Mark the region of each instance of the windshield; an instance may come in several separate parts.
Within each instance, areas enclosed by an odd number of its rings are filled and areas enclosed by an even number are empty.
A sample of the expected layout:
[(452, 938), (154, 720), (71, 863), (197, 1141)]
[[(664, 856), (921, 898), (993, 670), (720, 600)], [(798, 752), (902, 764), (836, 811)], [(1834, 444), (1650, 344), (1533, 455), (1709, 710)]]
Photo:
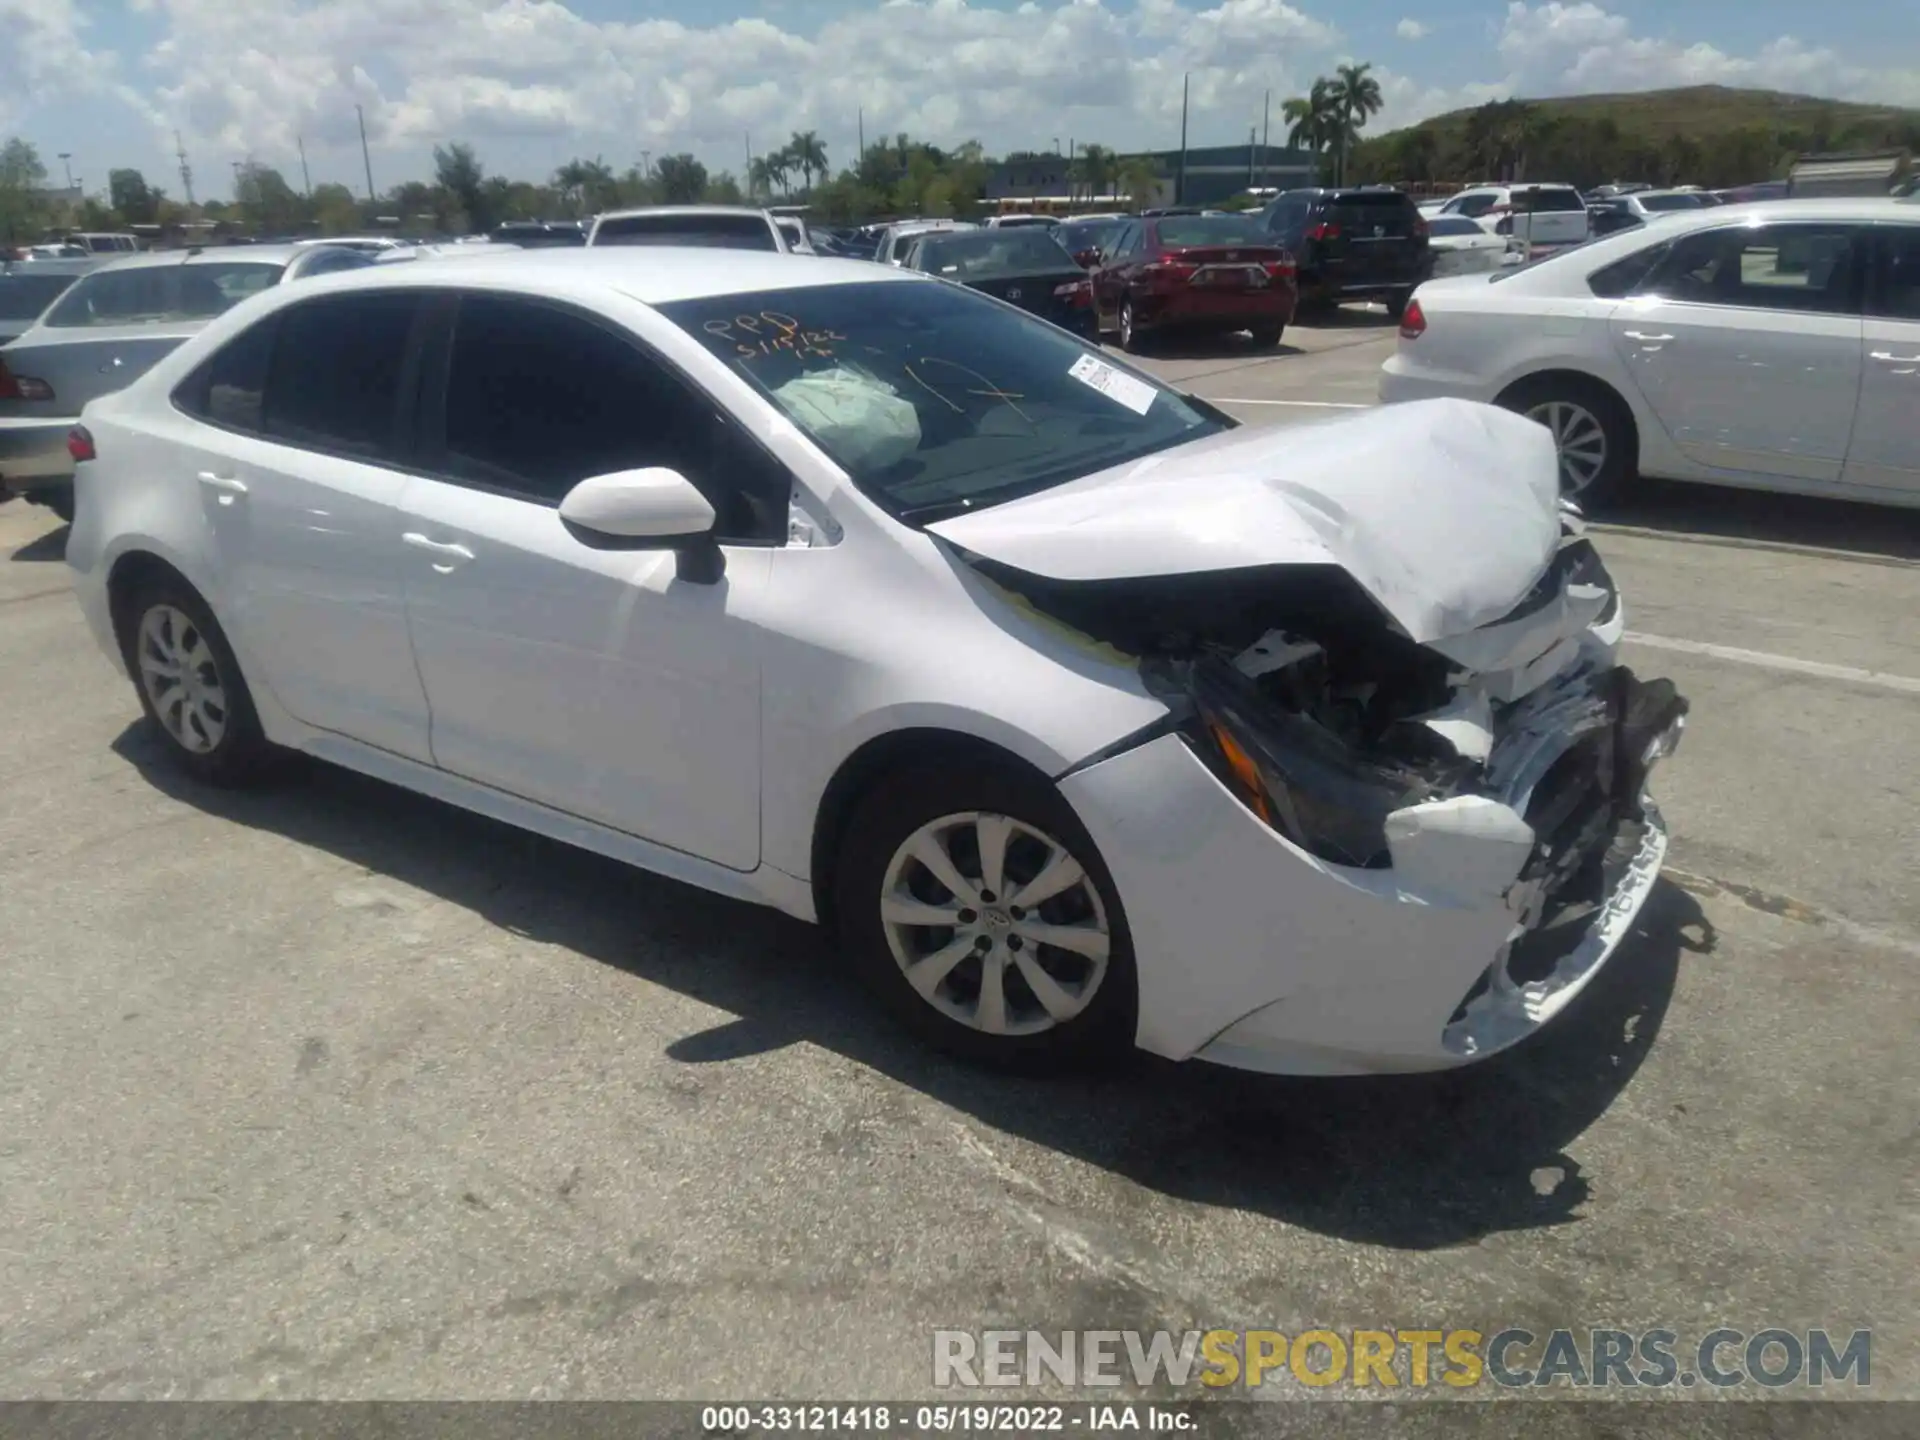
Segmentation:
[(652, 214), (609, 217), (601, 221), (593, 237), (593, 245), (679, 245), (771, 251), (779, 250), (773, 231), (765, 219), (757, 215), (695, 214)]
[(1256, 221), (1242, 215), (1165, 217), (1157, 222), (1158, 237), (1163, 246), (1173, 248), (1218, 245), (1254, 245), (1266, 243), (1264, 235)]
[(30, 321), (36, 318), (77, 279), (72, 274), (44, 274), (15, 272), (0, 276), (0, 321)]
[(1117, 220), (1102, 221), (1067, 222), (1052, 233), (1072, 253), (1088, 248), (1103, 248), (1117, 235), (1125, 222)]
[(929, 237), (919, 242), (915, 269), (958, 279), (1076, 269), (1072, 258), (1049, 233), (1032, 228), (1000, 229)]
[(243, 299), (277, 283), (283, 271), (282, 264), (254, 261), (140, 266), (99, 271), (79, 279), (47, 314), (43, 323), (52, 327), (93, 327), (212, 319)]
[(658, 308), (758, 389), (883, 508), (904, 519), (927, 521), (1034, 492), (1226, 428), (1167, 388), (1118, 367), (1064, 332), (958, 286), (908, 281), (843, 284), (676, 301)]

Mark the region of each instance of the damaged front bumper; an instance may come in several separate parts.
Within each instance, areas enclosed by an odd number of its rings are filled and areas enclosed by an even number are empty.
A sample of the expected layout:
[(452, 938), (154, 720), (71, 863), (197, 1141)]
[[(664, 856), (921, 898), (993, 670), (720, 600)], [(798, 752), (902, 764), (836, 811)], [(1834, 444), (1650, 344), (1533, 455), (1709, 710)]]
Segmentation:
[(1127, 897), (1139, 979), (1141, 1047), (1174, 1058), (1194, 1056), (1248, 1069), (1301, 1074), (1351, 1074), (1444, 1069), (1487, 1057), (1527, 1036), (1566, 1006), (1617, 948), (1652, 889), (1665, 853), (1666, 832), (1646, 790), (1650, 771), (1678, 743), (1687, 707), (1666, 681), (1645, 682), (1597, 657), (1565, 671), (1506, 709), (1488, 759), (1471, 785), (1391, 812), (1384, 823), (1391, 863), (1368, 867), (1340, 864), (1310, 853), (1263, 819), (1179, 735), (1166, 735), (1067, 776), (1062, 783)]

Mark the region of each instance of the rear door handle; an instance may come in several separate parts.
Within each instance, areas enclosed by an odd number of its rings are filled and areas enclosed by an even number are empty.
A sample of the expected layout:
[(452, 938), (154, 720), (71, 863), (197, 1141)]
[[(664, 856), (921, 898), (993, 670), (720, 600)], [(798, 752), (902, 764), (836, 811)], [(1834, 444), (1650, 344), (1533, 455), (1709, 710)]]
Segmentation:
[(249, 493), (245, 482), (235, 476), (224, 475), (209, 471), (197, 472), (197, 480), (203, 486), (217, 493), (218, 504), (231, 506), (235, 499)]
[(1878, 361), (1900, 364), (1913, 364), (1920, 363), (1920, 354), (1912, 355), (1896, 355), (1888, 351), (1877, 351), (1871, 352), (1871, 358)]
[(418, 532), (405, 532), (402, 536), (403, 543), (439, 557), (433, 567), (437, 573), (446, 574), (475, 558), (473, 552), (461, 543), (437, 542)]
[(1652, 344), (1664, 344), (1672, 341), (1675, 337), (1670, 334), (1654, 334), (1638, 331), (1624, 331), (1625, 337), (1636, 341)]

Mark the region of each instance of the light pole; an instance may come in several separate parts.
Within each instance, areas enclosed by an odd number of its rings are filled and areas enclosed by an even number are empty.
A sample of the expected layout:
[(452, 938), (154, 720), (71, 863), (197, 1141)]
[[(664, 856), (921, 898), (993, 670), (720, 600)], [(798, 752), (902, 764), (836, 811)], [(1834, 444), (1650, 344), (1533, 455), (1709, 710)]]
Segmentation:
[(59, 152), (58, 157), (63, 163), (65, 170), (68, 191), (74, 189), (74, 181), (70, 162), (71, 158), (71, 152)]

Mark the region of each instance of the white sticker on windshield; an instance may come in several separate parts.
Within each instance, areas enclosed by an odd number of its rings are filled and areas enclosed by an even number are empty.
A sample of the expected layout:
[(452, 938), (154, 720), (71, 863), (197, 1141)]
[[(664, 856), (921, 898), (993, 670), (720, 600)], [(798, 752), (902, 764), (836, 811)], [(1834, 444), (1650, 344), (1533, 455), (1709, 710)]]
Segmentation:
[(1084, 355), (1070, 367), (1069, 374), (1110, 399), (1140, 415), (1146, 415), (1157, 393), (1150, 385), (1117, 369), (1094, 355)]

